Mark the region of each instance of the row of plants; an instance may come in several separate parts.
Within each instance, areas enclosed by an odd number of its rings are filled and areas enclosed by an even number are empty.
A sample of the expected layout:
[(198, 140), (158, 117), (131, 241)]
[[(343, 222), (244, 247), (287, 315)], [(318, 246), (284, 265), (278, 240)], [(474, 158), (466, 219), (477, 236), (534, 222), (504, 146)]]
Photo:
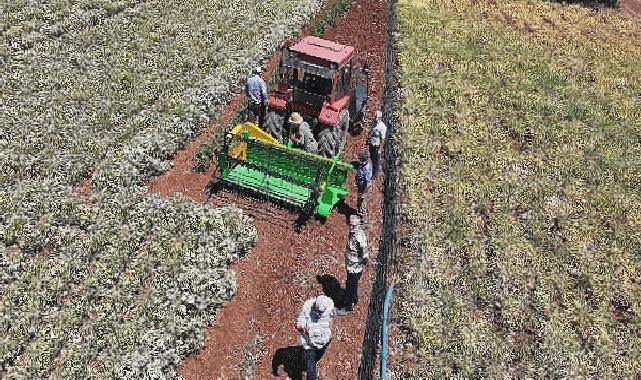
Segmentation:
[(342, 17), (349, 9), (353, 0), (336, 0), (332, 7), (325, 12), (316, 22), (310, 29), (310, 34), (317, 36), (321, 36), (325, 30), (329, 27), (335, 25), (336, 19)]
[[(263, 62), (278, 45), (320, 7), (321, 0), (293, 0), (275, 3), (210, 1), (197, 4), (158, 0), (147, 2), (108, 19), (96, 27), (69, 32), (64, 38), (44, 41), (38, 48), (27, 51), (20, 62), (9, 62), (4, 77), (1, 134), (12, 138), (0, 140), (1, 163), (0, 180), (7, 181), (34, 178), (54, 178), (71, 184), (89, 176), (101, 162), (118, 166), (124, 165), (124, 145), (137, 135), (141, 141), (153, 137), (168, 145), (170, 140), (184, 141), (183, 135), (191, 136), (207, 124), (205, 119), (218, 112), (231, 93), (240, 90), (242, 79), (256, 63)], [(157, 136), (149, 136), (155, 129), (165, 129)], [(173, 131), (177, 136), (164, 136)]]
[(398, 138), (403, 169), (404, 215), (408, 222), (405, 260), (411, 264), (400, 285), (402, 297), (396, 316), (416, 333), (419, 359), (415, 368), (404, 369), (406, 377), (425, 378), (463, 377), (468, 378), (631, 378), (641, 372), (641, 289), (641, 257), (637, 254), (641, 240), (640, 197), (637, 186), (641, 183), (641, 106), (638, 100), (641, 72), (640, 24), (616, 12), (604, 12), (573, 5), (525, 1), (492, 1), (400, 0), (399, 5), (399, 59), (403, 101)]
[(63, 36), (67, 33), (81, 29), (94, 27), (102, 23), (107, 18), (140, 4), (142, 0), (94, 0), (46, 2), (34, 4), (33, 2), (19, 0), (7, 3), (0, 15), (0, 30), (2, 30), (3, 40), (0, 40), (0, 52), (4, 53), (7, 62), (13, 59), (20, 60), (24, 51), (35, 47), (42, 41)]
[[(2, 369), (8, 376), (34, 378), (76, 378), (80, 377), (123, 378), (163, 376), (173, 377), (177, 365), (184, 355), (198, 348), (202, 342), (203, 331), (217, 307), (231, 297), (235, 288), (234, 274), (226, 268), (255, 242), (256, 232), (249, 219), (236, 209), (218, 209), (197, 205), (185, 198), (164, 199), (142, 193), (122, 193), (95, 196), (92, 217), (70, 238), (54, 224), (44, 233), (50, 237), (40, 254), (50, 253), (45, 259), (23, 260), (16, 280), (4, 285), (2, 295), (3, 312), (0, 321), (0, 361)], [(29, 229), (25, 224), (21, 230), (24, 235)], [(3, 222), (11, 219), (3, 214)]]
[[(147, 194), (145, 179), (168, 170), (170, 158), (220, 111), (230, 95), (240, 91), (245, 75), (320, 9), (322, 0), (289, 0), (278, 2), (209, 0), (204, 2), (156, 0), (109, 3), (101, 0), (70, 3), (61, 1), (34, 8), (32, 2), (13, 2), (0, 22), (4, 34), (0, 53), (11, 58), (0, 62), (3, 68), (0, 116), (0, 263), (0, 373), (9, 378), (174, 378), (179, 361), (202, 344), (204, 330), (216, 311), (235, 291), (235, 277), (227, 266), (252, 245), (257, 233), (249, 219), (234, 208), (216, 209), (195, 204), (180, 196), (169, 199)], [(81, 180), (89, 178), (92, 195), (82, 194), (77, 189)], [(32, 41), (18, 48), (6, 41)], [(82, 23), (85, 16), (95, 18), (88, 26)], [(119, 11), (103, 13), (115, 3)], [(53, 34), (48, 32), (54, 26), (63, 28)]]

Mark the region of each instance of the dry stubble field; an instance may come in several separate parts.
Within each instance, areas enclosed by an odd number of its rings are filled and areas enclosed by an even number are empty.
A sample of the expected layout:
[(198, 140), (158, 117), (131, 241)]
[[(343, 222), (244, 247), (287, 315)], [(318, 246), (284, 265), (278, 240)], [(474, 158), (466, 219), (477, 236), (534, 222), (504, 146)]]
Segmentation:
[(399, 139), (402, 145), (404, 207), (407, 229), (404, 257), (408, 274), (402, 277), (396, 319), (412, 329), (418, 353), (406, 352), (415, 363), (397, 371), (413, 378), (511, 378), (632, 378), (641, 373), (641, 120), (641, 22), (616, 11), (599, 11), (545, 1), (463, 0), (399, 0), (400, 70), (403, 98)]

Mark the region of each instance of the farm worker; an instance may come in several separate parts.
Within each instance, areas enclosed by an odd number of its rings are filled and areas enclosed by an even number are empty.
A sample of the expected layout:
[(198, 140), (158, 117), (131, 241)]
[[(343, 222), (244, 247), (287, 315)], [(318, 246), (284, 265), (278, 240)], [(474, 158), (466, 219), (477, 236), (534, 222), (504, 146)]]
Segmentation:
[(357, 212), (360, 216), (364, 224), (365, 223), (366, 205), (369, 195), (371, 186), (372, 174), (372, 168), (368, 158), (369, 158), (367, 149), (363, 149), (359, 154), (359, 161), (356, 173), (355, 182), (357, 190)]
[(372, 162), (373, 168), (372, 178), (376, 178), (381, 169), (380, 160), (386, 136), (387, 127), (382, 120), (382, 111), (376, 110), (375, 119), (370, 131), (368, 139), (369, 150), (369, 154)]
[(304, 121), (301, 115), (297, 112), (293, 112), (288, 120), (290, 124), (291, 139), (295, 148), (303, 149), (312, 153), (316, 153), (318, 145), (315, 139), (308, 123)]
[(334, 304), (331, 298), (324, 295), (320, 295), (304, 302), (302, 309), (297, 319), (296, 328), (300, 334), (301, 338), (301, 342), (304, 350), (304, 357), (306, 364), (306, 372), (308, 380), (315, 380), (317, 376), (316, 364), (324, 354), (326, 349), (332, 338), (331, 331), (331, 318), (335, 315)]
[(361, 277), (364, 267), (368, 262), (369, 257), (367, 239), (362, 227), (360, 217), (355, 214), (351, 214), (349, 221), (349, 235), (345, 255), (346, 276), (345, 309), (346, 312), (351, 312), (353, 309), (353, 305), (358, 303), (358, 283)]
[(252, 112), (254, 123), (258, 117), (258, 125), (260, 129), (263, 124), (268, 93), (266, 84), (260, 76), (262, 69), (259, 65), (254, 71), (254, 75), (248, 79), (245, 87), (245, 91), (248, 101), (248, 108), (250, 112)]

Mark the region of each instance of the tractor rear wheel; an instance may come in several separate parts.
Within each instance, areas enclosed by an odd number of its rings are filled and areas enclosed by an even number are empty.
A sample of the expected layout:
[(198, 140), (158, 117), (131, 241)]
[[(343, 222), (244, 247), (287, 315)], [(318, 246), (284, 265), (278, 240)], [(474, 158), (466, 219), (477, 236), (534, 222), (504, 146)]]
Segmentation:
[(319, 134), (318, 149), (318, 153), (329, 158), (333, 158), (336, 154), (341, 153), (345, 146), (347, 134), (347, 129), (349, 125), (349, 114), (348, 110), (341, 110), (339, 114), (338, 121), (336, 125), (332, 127), (327, 126), (322, 129)]
[(340, 146), (340, 140), (338, 140), (336, 135), (334, 132), (335, 127), (328, 126), (324, 126), (319, 134), (318, 149), (318, 154), (322, 155), (326, 157), (331, 158), (335, 155), (337, 150)]
[(265, 120), (263, 127), (264, 131), (271, 135), (281, 143), (283, 143), (284, 116), (279, 115), (276, 111), (269, 111)]
[(338, 153), (342, 153), (344, 149), (346, 143), (348, 132), (349, 125), (350, 121), (349, 111), (346, 109), (340, 111), (337, 124), (336, 123), (335, 132), (338, 136), (340, 143), (340, 147)]

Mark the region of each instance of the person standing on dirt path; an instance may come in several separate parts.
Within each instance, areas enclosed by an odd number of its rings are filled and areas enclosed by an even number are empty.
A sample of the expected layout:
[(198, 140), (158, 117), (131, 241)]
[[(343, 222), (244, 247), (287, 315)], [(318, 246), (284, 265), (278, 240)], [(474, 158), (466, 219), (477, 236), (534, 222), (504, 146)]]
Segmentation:
[(376, 178), (381, 169), (381, 165), (380, 160), (383, 153), (382, 151), (384, 146), (386, 135), (387, 127), (382, 120), (382, 111), (376, 110), (375, 119), (370, 131), (368, 139), (369, 153), (373, 167), (372, 179)]
[(331, 319), (335, 315), (334, 304), (331, 298), (324, 295), (320, 295), (304, 302), (303, 306), (297, 320), (296, 327), (301, 336), (301, 341), (304, 351), (304, 357), (306, 364), (306, 372), (308, 380), (317, 380), (317, 364), (324, 354), (326, 349), (330, 342), (332, 337), (331, 330)]
[(349, 235), (345, 255), (345, 264), (347, 275), (346, 280), (345, 303), (345, 312), (349, 312), (353, 311), (353, 305), (358, 304), (358, 284), (362, 274), (364, 267), (369, 261), (369, 257), (367, 239), (362, 227), (360, 217), (355, 214), (351, 214), (349, 221)]
[(359, 161), (356, 172), (355, 183), (357, 190), (357, 204), (356, 206), (357, 212), (360, 217), (362, 222), (365, 223), (366, 216), (367, 202), (368, 201), (371, 187), (372, 173), (372, 169), (367, 149), (363, 149), (359, 154)]
[(288, 120), (290, 124), (290, 131), (291, 133), (290, 138), (292, 141), (295, 148), (302, 149), (315, 154), (317, 151), (318, 145), (315, 139), (308, 123), (304, 121), (301, 115), (297, 112), (293, 112)]
[(259, 66), (254, 69), (254, 76), (248, 78), (245, 88), (245, 92), (248, 100), (248, 108), (253, 116), (253, 122), (258, 121), (259, 128), (262, 128), (268, 96), (266, 82), (259, 76), (263, 69)]

